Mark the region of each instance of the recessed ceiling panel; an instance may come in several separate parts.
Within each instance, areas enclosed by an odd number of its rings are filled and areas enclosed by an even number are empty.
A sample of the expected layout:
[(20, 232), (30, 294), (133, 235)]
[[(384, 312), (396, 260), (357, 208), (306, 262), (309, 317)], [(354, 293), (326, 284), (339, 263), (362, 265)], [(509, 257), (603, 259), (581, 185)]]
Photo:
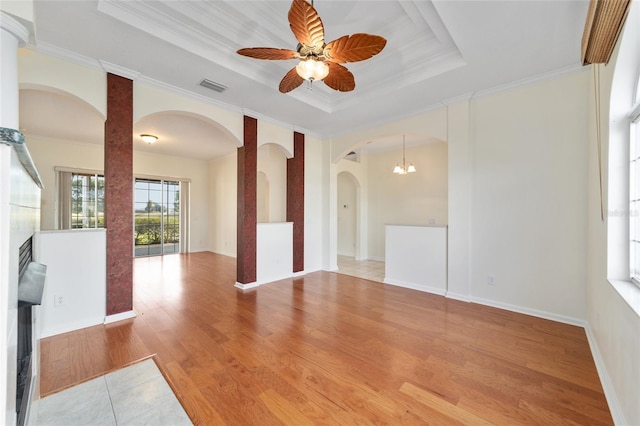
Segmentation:
[[(177, 0), (165, 2), (155, 1), (99, 0), (97, 10), (125, 23), (270, 87), (276, 88), (286, 72), (296, 65), (297, 61), (264, 61), (243, 57), (235, 53), (240, 47), (275, 47), (295, 50), (297, 42), (289, 27), (287, 17), (290, 1), (212, 1)], [(430, 1), (316, 1), (314, 5), (323, 21), (327, 43), (346, 34), (365, 33), (381, 35), (387, 39), (387, 45), (380, 54), (366, 61), (346, 64), (355, 76), (358, 93), (375, 97), (428, 79), (464, 65), (463, 58)], [(354, 97), (330, 89), (317, 81), (312, 90), (302, 87), (291, 92), (291, 96), (325, 112), (334, 112), (352, 105)]]

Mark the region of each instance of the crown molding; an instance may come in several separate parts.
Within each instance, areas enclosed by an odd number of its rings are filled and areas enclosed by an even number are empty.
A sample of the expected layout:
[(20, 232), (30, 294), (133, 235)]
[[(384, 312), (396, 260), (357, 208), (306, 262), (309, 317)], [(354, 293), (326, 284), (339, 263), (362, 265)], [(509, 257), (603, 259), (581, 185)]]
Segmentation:
[(477, 91), (473, 96), (477, 98), (512, 90), (546, 80), (562, 76), (585, 71), (589, 69), (589, 67), (585, 67), (579, 64), (577, 64), (538, 74), (519, 80), (501, 85), (496, 86), (488, 89)]
[(122, 66), (116, 65), (100, 59), (98, 61), (105, 72), (117, 75), (134, 81), (140, 77), (141, 73)]
[(97, 71), (105, 71), (99, 62), (99, 61), (54, 45), (41, 41), (39, 41), (34, 44), (30, 44), (28, 47), (38, 52), (55, 57), (62, 60)]

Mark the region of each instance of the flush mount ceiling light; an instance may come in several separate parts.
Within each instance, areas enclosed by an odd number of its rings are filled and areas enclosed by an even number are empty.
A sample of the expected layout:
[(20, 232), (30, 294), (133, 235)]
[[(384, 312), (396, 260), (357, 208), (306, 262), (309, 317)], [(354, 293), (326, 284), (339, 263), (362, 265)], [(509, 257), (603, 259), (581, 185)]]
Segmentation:
[(410, 162), (408, 166), (406, 166), (405, 155), (405, 135), (403, 135), (403, 151), (402, 164), (401, 166), (399, 162), (395, 167), (394, 166), (393, 173), (401, 175), (406, 175), (404, 174), (416, 172), (416, 170), (415, 166), (411, 163)]
[(321, 81), (334, 90), (345, 92), (355, 90), (355, 80), (353, 74), (340, 63), (363, 61), (377, 55), (386, 46), (386, 40), (380, 36), (361, 33), (343, 36), (329, 43), (325, 43), (323, 23), (313, 5), (313, 0), (309, 3), (305, 0), (293, 0), (288, 16), (290, 27), (298, 43), (296, 50), (263, 47), (239, 49), (237, 53), (251, 58), (267, 60), (283, 60), (296, 59), (300, 62), (284, 76), (279, 86), (280, 92), (286, 93), (298, 87), (306, 80), (310, 82)]
[(147, 134), (141, 134), (140, 136), (142, 140), (148, 144), (150, 144), (155, 143), (158, 139), (158, 137), (153, 135)]

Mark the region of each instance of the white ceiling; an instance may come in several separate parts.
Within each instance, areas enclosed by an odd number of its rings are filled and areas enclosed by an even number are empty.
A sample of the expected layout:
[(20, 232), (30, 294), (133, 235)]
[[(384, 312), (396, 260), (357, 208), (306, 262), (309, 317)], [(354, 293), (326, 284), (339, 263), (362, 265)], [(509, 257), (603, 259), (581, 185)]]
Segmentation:
[[(340, 1), (316, 0), (315, 6), (323, 21), (327, 42), (346, 34), (365, 32), (386, 37), (387, 45), (381, 53), (370, 60), (345, 65), (355, 74), (356, 90), (346, 93), (336, 92), (317, 82), (310, 89), (305, 85), (285, 95), (278, 91), (278, 83), (296, 61), (261, 61), (237, 55), (236, 50), (243, 47), (277, 47), (295, 49), (297, 43), (289, 28), (287, 17), (290, 1), (108, 0), (63, 1), (35, 0), (35, 49), (99, 69), (102, 61), (140, 74), (137, 82), (171, 87), (217, 104), (322, 137), (334, 136), (430, 110), (458, 97), (482, 94), (499, 88), (580, 68), (580, 41), (588, 7), (587, 0), (553, 1), (407, 1)], [(235, 146), (211, 123), (178, 113), (160, 117), (148, 117), (135, 124), (135, 132), (162, 132), (160, 142), (140, 149), (203, 158), (213, 158), (233, 150)], [(101, 143), (102, 125), (96, 130), (80, 129), (76, 100), (65, 100), (62, 96), (29, 90), (21, 95), (21, 125), (27, 135), (45, 133), (59, 137)], [(204, 77), (229, 88), (221, 94), (197, 85)], [(41, 122), (46, 107), (58, 116)]]

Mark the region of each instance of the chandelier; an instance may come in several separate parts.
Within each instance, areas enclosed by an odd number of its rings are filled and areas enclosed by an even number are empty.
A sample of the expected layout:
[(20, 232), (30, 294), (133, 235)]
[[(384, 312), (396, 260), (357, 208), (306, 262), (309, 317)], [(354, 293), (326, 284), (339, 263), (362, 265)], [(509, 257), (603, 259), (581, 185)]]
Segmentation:
[(416, 172), (415, 166), (411, 162), (407, 167), (406, 163), (405, 154), (405, 135), (403, 135), (403, 148), (402, 165), (399, 164), (401, 163), (397, 163), (393, 170), (393, 173), (401, 175), (406, 175), (404, 174)]

